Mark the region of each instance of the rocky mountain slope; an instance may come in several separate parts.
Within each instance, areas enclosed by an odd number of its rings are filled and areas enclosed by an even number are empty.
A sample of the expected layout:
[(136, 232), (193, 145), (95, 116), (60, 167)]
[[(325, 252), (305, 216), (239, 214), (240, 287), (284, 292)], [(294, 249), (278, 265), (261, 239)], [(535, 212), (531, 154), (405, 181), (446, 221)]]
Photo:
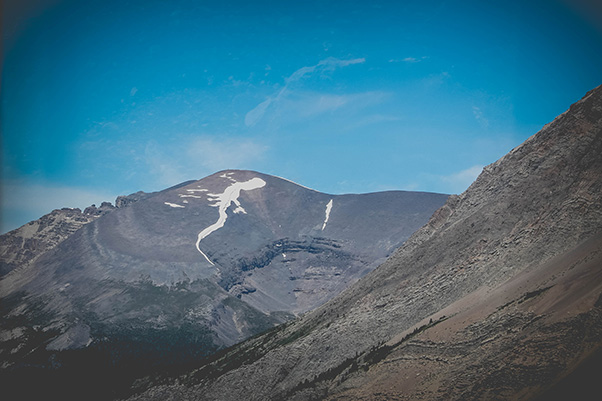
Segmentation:
[[(447, 200), (447, 195), (398, 191), (356, 195), (330, 195), (317, 192), (280, 178), (249, 171), (234, 170), (220, 172), (198, 181), (190, 181), (157, 193), (117, 199), (117, 207), (92, 221), (76, 220), (82, 224), (63, 229), (60, 224), (47, 224), (48, 230), (61, 238), (24, 263), (15, 256), (22, 248), (8, 246), (40, 224), (35, 222), (0, 238), (8, 244), (3, 255), (14, 267), (0, 281), (2, 307), (0, 349), (5, 377), (26, 378), (32, 368), (36, 375), (55, 365), (60, 376), (69, 369), (86, 370), (93, 364), (111, 377), (160, 366), (182, 365), (272, 327), (323, 303), (373, 269), (425, 222)], [(61, 211), (57, 215), (72, 213), (74, 221), (83, 214), (76, 211)], [(97, 216), (92, 209), (82, 215)], [(38, 228), (36, 236), (46, 231)]]
[(599, 365), (602, 336), (602, 87), (598, 87), (520, 146), (487, 168), (463, 195), (450, 197), (444, 206), (385, 263), (337, 297), (302, 318), (240, 344), (175, 380), (151, 378), (137, 388), (139, 400), (300, 400), (321, 399), (344, 400), (465, 400), (502, 399), (525, 400), (540, 395), (544, 400), (570, 379), (570, 373), (584, 361)]
[(100, 208), (88, 208), (83, 212), (79, 209), (64, 208), (55, 210), (50, 213), (15, 230), (0, 236), (0, 278), (18, 267), (24, 268), (42, 254), (52, 249), (84, 225), (92, 221), (103, 213), (112, 209), (112, 205), (103, 203)]
[(54, 248), (84, 225), (117, 208), (121, 208), (152, 195), (141, 191), (125, 196), (117, 196), (115, 207), (109, 202), (104, 202), (97, 208), (95, 204), (85, 208), (83, 212), (78, 208), (69, 208), (57, 209), (37, 220), (32, 221), (19, 228), (0, 236), (0, 278), (16, 268), (23, 268), (31, 263), (40, 256)]

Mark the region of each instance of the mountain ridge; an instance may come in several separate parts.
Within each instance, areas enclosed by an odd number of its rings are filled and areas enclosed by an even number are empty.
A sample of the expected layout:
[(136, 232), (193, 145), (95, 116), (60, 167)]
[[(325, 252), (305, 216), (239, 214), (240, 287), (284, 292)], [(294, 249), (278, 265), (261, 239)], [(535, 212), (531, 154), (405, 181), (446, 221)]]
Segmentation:
[[(189, 181), (153, 194), (133, 194), (128, 198), (118, 198), (120, 206), (81, 226), (53, 248), (45, 251), (28, 264), (8, 273), (0, 281), (2, 304), (0, 352), (5, 360), (2, 373), (17, 376), (30, 369), (42, 375), (60, 365), (56, 373), (87, 369), (85, 354), (110, 378), (121, 373), (128, 377), (138, 371), (189, 363), (304, 313), (327, 300), (372, 269), (415, 230), (446, 200), (448, 195), (401, 191), (353, 195), (330, 195), (307, 189), (286, 180), (247, 170), (225, 170), (196, 181)], [(83, 355), (74, 360), (68, 355)]]
[[(342, 400), (367, 399), (528, 399), (567, 375), (583, 358), (602, 346), (602, 278), (598, 273), (601, 262), (602, 192), (602, 87), (598, 87), (517, 148), (488, 167), (462, 195), (452, 197), (401, 247), (387, 261), (327, 303), (292, 323), (236, 346), (220, 358), (179, 378), (179, 384), (155, 386), (133, 399), (213, 399), (217, 400), (256, 399), (333, 399)], [(479, 305), (488, 305), (482, 313), (475, 313)], [(496, 302), (484, 303), (492, 293)], [(547, 352), (557, 345), (559, 352)], [(564, 306), (553, 300), (563, 298)]]

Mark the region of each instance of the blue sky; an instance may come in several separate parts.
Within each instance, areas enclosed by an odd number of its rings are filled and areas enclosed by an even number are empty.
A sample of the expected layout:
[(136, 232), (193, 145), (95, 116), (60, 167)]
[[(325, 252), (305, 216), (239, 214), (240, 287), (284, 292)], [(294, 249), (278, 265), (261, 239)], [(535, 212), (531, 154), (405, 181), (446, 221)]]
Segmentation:
[(2, 158), (2, 233), (60, 207), (83, 207), (140, 190), (155, 191), (226, 168), (251, 169), (284, 177), (320, 191), (339, 194), (399, 189), (452, 193), (463, 192), (481, 170), (529, 137), (602, 81), (602, 27), (596, 1), (349, 1), (159, 1), (7, 0), (3, 10), (3, 52), (1, 98)]

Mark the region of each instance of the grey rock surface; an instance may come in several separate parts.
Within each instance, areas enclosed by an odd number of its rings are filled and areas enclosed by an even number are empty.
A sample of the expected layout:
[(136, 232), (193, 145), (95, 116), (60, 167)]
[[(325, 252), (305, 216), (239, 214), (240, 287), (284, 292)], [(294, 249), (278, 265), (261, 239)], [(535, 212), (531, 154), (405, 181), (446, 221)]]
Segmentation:
[(98, 207), (93, 204), (82, 211), (78, 208), (67, 208), (57, 209), (39, 219), (30, 222), (25, 225), (0, 236), (0, 278), (17, 267), (22, 268), (29, 264), (46, 252), (52, 249), (84, 225), (117, 208), (122, 208), (152, 195), (144, 192), (140, 191), (126, 196), (118, 196), (114, 206), (109, 202), (104, 202)]
[(602, 345), (602, 87), (598, 87), (520, 146), (486, 168), (465, 193), (453, 197), (387, 261), (332, 300), (295, 321), (232, 348), (217, 359), (198, 368), (170, 383), (152, 386), (132, 399), (147, 400), (283, 400), (331, 399), (335, 400), (528, 399), (555, 384)]
[(15, 230), (0, 236), (0, 277), (19, 267), (24, 268), (42, 254), (52, 249), (84, 225), (92, 221), (97, 217), (106, 212), (108, 208), (100, 209), (89, 207), (84, 213), (79, 209), (64, 208), (55, 210), (50, 213)]
[[(28, 263), (14, 262), (18, 266), (0, 280), (2, 306), (0, 350), (6, 370), (21, 366), (45, 366), (61, 352), (86, 348), (98, 353), (111, 352), (120, 360), (143, 354), (167, 360), (210, 354), (220, 347), (231, 345), (288, 320), (327, 301), (374, 268), (399, 246), (445, 202), (448, 195), (399, 191), (354, 195), (329, 195), (305, 188), (287, 180), (251, 171), (227, 170), (196, 181), (189, 181), (154, 194), (137, 193), (117, 199), (115, 208), (106, 203), (69, 214), (81, 224), (71, 226), (52, 247), (41, 249)], [(58, 232), (60, 226), (54, 220), (47, 225)], [(9, 247), (4, 254), (13, 257), (14, 249)]]

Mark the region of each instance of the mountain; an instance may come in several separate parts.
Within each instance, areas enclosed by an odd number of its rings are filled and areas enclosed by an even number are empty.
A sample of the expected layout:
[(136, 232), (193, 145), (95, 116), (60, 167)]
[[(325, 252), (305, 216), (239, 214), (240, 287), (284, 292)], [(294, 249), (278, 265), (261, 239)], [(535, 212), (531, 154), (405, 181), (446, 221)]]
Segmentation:
[(138, 386), (136, 400), (304, 400), (317, 399), (340, 400), (497, 400), (558, 399), (593, 399), (599, 396), (597, 382), (602, 356), (602, 85), (589, 93), (551, 123), (501, 159), (486, 167), (474, 183), (462, 195), (450, 197), (442, 208), (396, 252), (387, 261), (332, 300), (304, 316), (216, 355), (212, 360), (172, 380), (150, 378)]
[[(36, 377), (51, 386), (53, 374), (67, 380), (72, 373), (81, 381), (79, 373), (94, 366), (93, 374), (127, 382), (122, 377), (168, 366), (182, 366), (288, 320), (320, 305), (372, 270), (397, 248), (445, 202), (447, 195), (415, 192), (395, 191), (365, 194), (329, 195), (306, 188), (284, 179), (251, 171), (230, 170), (217, 173), (198, 181), (189, 181), (157, 193), (140, 193), (118, 198), (115, 207), (105, 204), (99, 209), (56, 211), (0, 238), (3, 249), (2, 258), (10, 263), (0, 283), (1, 309), (0, 350), (4, 369), (0, 373), (12, 383)], [(46, 245), (35, 247), (25, 263), (21, 255), (25, 238), (51, 238)]]
[(52, 249), (84, 225), (117, 208), (121, 208), (151, 195), (140, 191), (126, 196), (117, 196), (115, 207), (109, 202), (104, 202), (97, 208), (95, 204), (85, 208), (83, 212), (78, 208), (65, 208), (54, 210), (50, 213), (15, 230), (0, 236), (0, 278), (16, 268), (23, 268), (32, 262), (44, 253)]
[(110, 210), (114, 207), (106, 202), (98, 209), (94, 205), (83, 212), (79, 209), (64, 208), (55, 210), (39, 219), (31, 222), (15, 230), (0, 236), (0, 278), (18, 267), (22, 268), (29, 264), (42, 254), (52, 249), (84, 225)]

